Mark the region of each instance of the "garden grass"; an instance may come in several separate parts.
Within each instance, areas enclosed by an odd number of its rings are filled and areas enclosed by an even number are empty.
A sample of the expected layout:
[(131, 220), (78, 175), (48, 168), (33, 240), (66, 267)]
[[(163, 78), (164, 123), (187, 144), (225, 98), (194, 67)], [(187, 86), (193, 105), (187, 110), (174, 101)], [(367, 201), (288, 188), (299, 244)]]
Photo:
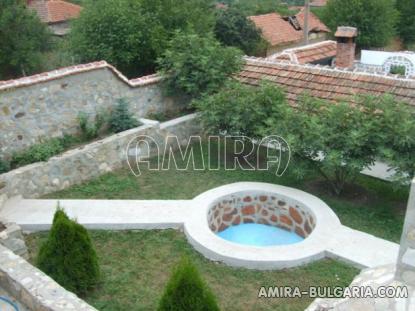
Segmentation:
[[(342, 196), (338, 197), (330, 194), (327, 186), (320, 182), (320, 177), (313, 172), (307, 172), (304, 178), (300, 180), (293, 175), (289, 167), (287, 171), (282, 177), (277, 177), (273, 171), (250, 171), (238, 169), (233, 171), (222, 170), (179, 170), (173, 169), (162, 171), (151, 171), (143, 169), (140, 176), (136, 177), (130, 170), (126, 168), (107, 174), (83, 184), (74, 186), (65, 190), (48, 195), (43, 198), (64, 199), (122, 199), (139, 200), (162, 199), (166, 200), (183, 199), (191, 199), (203, 192), (219, 186), (236, 182), (263, 182), (284, 185), (300, 189), (312, 193), (327, 203), (336, 213), (344, 225), (396, 242), (400, 241), (406, 204), (409, 194), (409, 186), (393, 189), (391, 183), (361, 175), (356, 182), (356, 186)], [(201, 153), (195, 152), (195, 163), (201, 163), (203, 158)], [(207, 154), (203, 154), (205, 161)]]
[[(298, 286), (302, 289), (306, 289), (310, 286), (347, 286), (358, 272), (358, 270), (345, 264), (332, 260), (324, 260), (302, 267), (278, 271), (258, 271), (239, 268), (232, 268), (219, 263), (211, 262), (195, 251), (188, 243), (183, 233), (177, 230), (141, 231), (112, 232), (108, 231), (92, 231), (91, 236), (96, 248), (102, 273), (102, 281), (99, 287), (94, 291), (82, 298), (101, 311), (147, 310), (152, 311), (156, 310), (158, 301), (169, 278), (173, 266), (179, 262), (180, 258), (184, 255), (188, 256), (195, 264), (217, 298), (221, 310), (228, 311), (275, 311), (296, 311), (303, 310), (314, 300), (308, 297), (284, 299), (274, 298), (258, 299), (258, 293), (261, 286)], [(28, 236), (27, 240), (33, 260), (37, 253), (40, 245), (46, 238), (46, 233), (39, 233)]]
[[(239, 311), (249, 310), (258, 311), (279, 310), (284, 311), (303, 310), (312, 302), (312, 298), (274, 299), (257, 299), (260, 286), (300, 286), (303, 290), (309, 286), (347, 286), (358, 272), (355, 268), (337, 261), (327, 259), (301, 267), (279, 271), (255, 271), (228, 267), (222, 264), (209, 261), (192, 249), (181, 231), (170, 230), (152, 231), (127, 231), (123, 232), (97, 231), (90, 232), (96, 247), (103, 274), (103, 278), (100, 287), (85, 297), (86, 301), (100, 310), (116, 311), (121, 310), (156, 310), (157, 304), (172, 268), (180, 259), (181, 255), (187, 255), (192, 259), (217, 297), (222, 310)], [(321, 198), (334, 210), (344, 225), (396, 242), (400, 239), (409, 187), (393, 189), (390, 183), (361, 175), (356, 181), (355, 185), (339, 197), (330, 194), (318, 175), (311, 171), (305, 174), (306, 178), (298, 180), (289, 169), (282, 177), (278, 177), (271, 171), (247, 171), (241, 170), (227, 171), (223, 169), (216, 171), (177, 170), (155, 171), (142, 170), (142, 175), (137, 177), (125, 168), (102, 176), (81, 185), (74, 186), (66, 190), (51, 194), (44, 198), (67, 199), (190, 199), (207, 190), (221, 185), (243, 181), (264, 182), (284, 185), (305, 190)], [(46, 233), (40, 233), (27, 236), (28, 244), (34, 261), (40, 243), (46, 238)], [(196, 153), (195, 162), (201, 163), (203, 155)]]

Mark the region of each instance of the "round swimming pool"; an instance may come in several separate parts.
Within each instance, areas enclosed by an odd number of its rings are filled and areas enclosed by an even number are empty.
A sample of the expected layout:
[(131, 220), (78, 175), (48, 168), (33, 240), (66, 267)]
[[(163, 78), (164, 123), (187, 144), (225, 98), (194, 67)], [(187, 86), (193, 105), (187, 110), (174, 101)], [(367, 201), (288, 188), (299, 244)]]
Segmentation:
[(251, 224), (243, 224), (235, 226), (232, 226), (216, 234), (220, 237), (224, 239), (232, 242), (246, 245), (259, 246), (271, 246), (293, 244), (300, 242), (305, 239), (293, 232), (288, 231), (277, 227), (267, 225), (259, 224)]

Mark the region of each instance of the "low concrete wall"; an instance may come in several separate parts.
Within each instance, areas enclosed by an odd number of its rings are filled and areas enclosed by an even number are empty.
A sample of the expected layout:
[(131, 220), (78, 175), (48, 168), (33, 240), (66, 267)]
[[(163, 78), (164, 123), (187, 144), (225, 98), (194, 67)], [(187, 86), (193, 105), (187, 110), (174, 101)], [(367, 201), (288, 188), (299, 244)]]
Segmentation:
[(171, 135), (177, 136), (178, 140), (181, 145), (186, 145), (191, 135), (200, 135), (201, 131), (200, 123), (196, 114), (193, 114), (160, 124), (158, 121), (148, 121), (142, 120), (145, 124), (139, 127), (105, 138), (101, 140), (79, 148), (68, 151), (63, 154), (54, 157), (45, 162), (40, 162), (16, 169), (7, 173), (0, 175), (0, 204), (8, 198), (16, 196), (21, 196), (25, 198), (36, 198), (49, 193), (61, 190), (99, 176), (110, 171), (121, 168), (127, 159), (127, 146), (130, 141), (138, 136), (147, 135), (155, 139), (160, 145), (165, 143), (167, 137)]

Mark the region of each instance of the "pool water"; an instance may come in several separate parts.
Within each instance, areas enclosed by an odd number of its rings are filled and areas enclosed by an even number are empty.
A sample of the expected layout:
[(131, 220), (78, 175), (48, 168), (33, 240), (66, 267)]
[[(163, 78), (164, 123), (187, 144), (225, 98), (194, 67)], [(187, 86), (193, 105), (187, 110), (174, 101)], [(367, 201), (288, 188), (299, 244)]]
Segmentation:
[(290, 232), (280, 228), (261, 224), (240, 224), (242, 225), (232, 226), (221, 232), (217, 233), (218, 236), (224, 239), (232, 242), (246, 245), (257, 246), (271, 246), (292, 244), (300, 242), (305, 239), (293, 232)]

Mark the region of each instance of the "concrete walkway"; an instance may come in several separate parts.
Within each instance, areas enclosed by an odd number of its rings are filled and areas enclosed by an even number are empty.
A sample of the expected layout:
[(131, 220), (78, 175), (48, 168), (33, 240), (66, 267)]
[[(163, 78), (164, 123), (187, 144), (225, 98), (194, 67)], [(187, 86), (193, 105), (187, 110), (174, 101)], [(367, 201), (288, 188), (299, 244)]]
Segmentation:
[[(154, 229), (181, 228), (191, 214), (192, 207), (192, 200), (174, 200), (170, 201), (156, 200), (137, 201), (115, 200), (60, 200), (59, 204), (63, 207), (70, 217), (76, 218), (79, 222), (89, 229), (122, 230), (131, 229)], [(398, 254), (399, 245), (347, 227), (342, 225), (333, 235), (327, 238), (327, 244), (322, 246), (326, 249), (326, 257), (338, 259), (359, 268), (367, 268), (396, 262)], [(0, 214), (9, 221), (18, 223), (23, 230), (32, 232), (46, 230), (50, 228), (58, 200), (24, 200), (16, 198), (7, 202)]]

